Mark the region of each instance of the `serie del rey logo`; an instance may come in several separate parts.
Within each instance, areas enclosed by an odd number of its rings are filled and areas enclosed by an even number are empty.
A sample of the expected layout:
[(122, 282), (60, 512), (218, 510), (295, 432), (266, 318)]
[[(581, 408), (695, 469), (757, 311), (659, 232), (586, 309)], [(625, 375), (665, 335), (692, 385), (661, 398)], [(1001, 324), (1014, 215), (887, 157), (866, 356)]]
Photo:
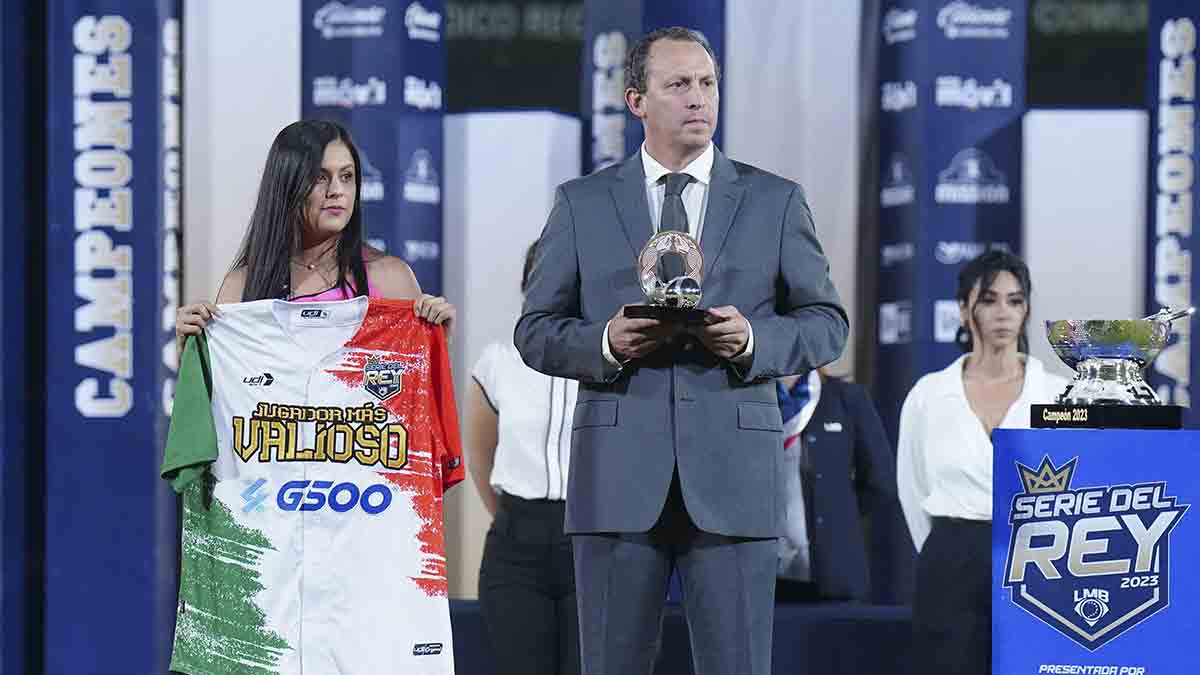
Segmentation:
[(377, 357), (369, 357), (364, 365), (363, 374), (363, 388), (381, 401), (386, 401), (402, 391), (402, 378), (404, 370), (403, 363), (396, 361), (384, 361)]
[(1056, 468), (1047, 455), (1036, 469), (1016, 463), (1024, 490), (1013, 498), (1009, 519), (1011, 533), (1003, 579), (1014, 603), (1091, 652), (1168, 607), (1170, 584), (1170, 535), (1190, 506), (1168, 495), (1166, 480), (1127, 485), (1104, 485), (1071, 489), (1079, 458), (1073, 458)]

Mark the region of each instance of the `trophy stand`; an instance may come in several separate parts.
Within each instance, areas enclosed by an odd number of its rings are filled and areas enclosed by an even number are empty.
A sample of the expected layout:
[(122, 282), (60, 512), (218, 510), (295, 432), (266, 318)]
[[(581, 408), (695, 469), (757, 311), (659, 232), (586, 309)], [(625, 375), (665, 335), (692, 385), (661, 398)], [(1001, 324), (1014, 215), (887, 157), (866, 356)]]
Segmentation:
[[(665, 230), (652, 237), (643, 248), (636, 261), (640, 285), (648, 301), (647, 305), (629, 305), (623, 311), (624, 317), (642, 319), (653, 319), (665, 322), (684, 324), (704, 323), (707, 312), (697, 308), (702, 295), (701, 278), (703, 267), (703, 256), (696, 240), (687, 234), (676, 230)], [(683, 274), (670, 279), (663, 279), (660, 274), (660, 260), (667, 255), (681, 257)]]
[(1076, 370), (1076, 376), (1054, 404), (1031, 406), (1031, 427), (1036, 428), (1182, 429), (1183, 406), (1163, 405), (1141, 374), (1167, 344), (1172, 320), (1191, 315), (1193, 308), (1176, 312), (1165, 308), (1156, 314), (1139, 320), (1071, 320), (1047, 321), (1046, 328), (1049, 342), (1061, 360)]

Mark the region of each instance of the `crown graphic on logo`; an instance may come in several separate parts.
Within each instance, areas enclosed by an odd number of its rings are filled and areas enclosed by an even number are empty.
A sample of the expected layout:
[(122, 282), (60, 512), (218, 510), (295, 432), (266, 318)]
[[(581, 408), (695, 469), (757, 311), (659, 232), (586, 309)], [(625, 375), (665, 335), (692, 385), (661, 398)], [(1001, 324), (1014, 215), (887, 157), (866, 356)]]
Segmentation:
[(1078, 458), (1073, 458), (1060, 467), (1055, 468), (1048, 455), (1044, 457), (1040, 466), (1035, 470), (1016, 461), (1017, 468), (1026, 494), (1050, 493), (1065, 492), (1069, 490)]

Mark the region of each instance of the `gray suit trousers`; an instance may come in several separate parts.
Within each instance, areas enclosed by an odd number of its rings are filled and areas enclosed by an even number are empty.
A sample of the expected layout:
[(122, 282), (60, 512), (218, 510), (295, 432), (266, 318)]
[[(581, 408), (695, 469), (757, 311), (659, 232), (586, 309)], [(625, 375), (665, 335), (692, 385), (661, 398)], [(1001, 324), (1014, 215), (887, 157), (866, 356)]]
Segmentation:
[(775, 581), (778, 550), (776, 539), (731, 537), (704, 532), (696, 528), (687, 514), (676, 473), (661, 516), (653, 528), (647, 533), (573, 534), (581, 651), (584, 675), (651, 675), (660, 645), (663, 610), (671, 570), (678, 569), (683, 587), (683, 602), (692, 648), (694, 671), (697, 675), (770, 675)]

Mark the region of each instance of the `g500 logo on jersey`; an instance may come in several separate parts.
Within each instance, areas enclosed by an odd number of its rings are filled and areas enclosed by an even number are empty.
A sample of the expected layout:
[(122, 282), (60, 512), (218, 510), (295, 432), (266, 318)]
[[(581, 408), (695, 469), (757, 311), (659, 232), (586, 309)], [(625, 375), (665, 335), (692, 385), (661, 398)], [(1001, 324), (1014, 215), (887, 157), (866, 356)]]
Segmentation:
[[(376, 515), (386, 510), (393, 500), (392, 487), (382, 484), (375, 484), (362, 488), (353, 482), (334, 483), (330, 481), (291, 480), (283, 484), (276, 493), (274, 501), (279, 510), (294, 512), (318, 511), (327, 508), (337, 513), (345, 513), (357, 509), (369, 515)], [(243, 501), (242, 512), (248, 514), (265, 511), (271, 490), (265, 488), (268, 480), (260, 478), (252, 481), (246, 481), (247, 487), (240, 493)]]
[(376, 357), (369, 357), (364, 365), (363, 376), (363, 388), (381, 401), (385, 401), (402, 391), (402, 377), (404, 370), (402, 362), (383, 361)]
[(1016, 463), (1024, 489), (1012, 502), (1009, 520), (1012, 528), (1003, 584), (1011, 590), (1013, 602), (1092, 652), (1169, 605), (1170, 534), (1190, 505), (1177, 503), (1176, 497), (1168, 496), (1166, 481), (1070, 489), (1078, 457), (1056, 468), (1047, 455), (1036, 470)]

